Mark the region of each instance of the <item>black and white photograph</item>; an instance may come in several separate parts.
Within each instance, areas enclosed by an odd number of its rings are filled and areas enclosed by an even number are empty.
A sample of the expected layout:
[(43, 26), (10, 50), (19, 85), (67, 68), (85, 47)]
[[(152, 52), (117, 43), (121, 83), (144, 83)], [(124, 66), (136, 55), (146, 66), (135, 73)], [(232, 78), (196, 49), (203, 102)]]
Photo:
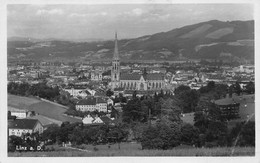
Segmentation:
[(1, 17), (1, 22), (5, 22), (2, 43), (4, 48), (1, 68), (5, 77), (2, 86), (4, 104), (1, 119), (1, 144), (6, 144), (2, 150), (6, 155), (6, 160), (22, 157), (101, 157), (120, 158), (124, 157), (139, 158), (153, 157), (160, 158), (192, 157), (227, 158), (246, 158), (252, 162), (257, 162), (257, 139), (255, 98), (256, 52), (255, 48), (257, 3), (253, 1), (235, 2), (181, 3), (152, 1), (134, 2), (125, 1), (105, 2), (84, 1), (76, 2), (60, 1), (34, 2), (30, 1), (20, 2), (14, 0), (1, 6), (7, 11)]

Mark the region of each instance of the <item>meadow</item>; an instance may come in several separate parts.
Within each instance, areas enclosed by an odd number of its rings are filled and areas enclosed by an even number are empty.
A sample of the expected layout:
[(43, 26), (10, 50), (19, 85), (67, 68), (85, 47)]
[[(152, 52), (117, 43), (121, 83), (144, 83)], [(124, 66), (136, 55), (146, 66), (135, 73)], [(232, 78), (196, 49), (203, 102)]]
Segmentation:
[[(120, 149), (118, 149), (118, 144), (110, 145), (110, 148), (108, 148), (108, 145), (95, 145), (97, 146), (89, 145), (85, 145), (86, 147), (85, 151), (81, 151), (76, 149), (71, 149), (63, 147), (55, 147), (55, 151), (41, 152), (9, 152), (7, 157), (81, 157), (110, 156), (166, 156), (255, 156), (255, 147), (234, 147), (236, 148), (228, 147), (202, 148), (197, 148), (189, 146), (178, 146), (173, 149), (169, 150), (142, 150), (140, 144), (136, 143), (120, 143)], [(232, 149), (234, 151), (232, 154)]]
[(19, 109), (25, 109), (30, 111), (34, 111), (39, 114), (52, 119), (63, 122), (68, 121), (72, 123), (77, 122), (81, 122), (81, 120), (76, 118), (65, 116), (64, 113), (66, 110), (65, 108), (58, 105), (56, 105), (52, 103), (44, 101), (42, 101), (33, 97), (25, 97), (13, 95), (8, 94), (8, 105)]

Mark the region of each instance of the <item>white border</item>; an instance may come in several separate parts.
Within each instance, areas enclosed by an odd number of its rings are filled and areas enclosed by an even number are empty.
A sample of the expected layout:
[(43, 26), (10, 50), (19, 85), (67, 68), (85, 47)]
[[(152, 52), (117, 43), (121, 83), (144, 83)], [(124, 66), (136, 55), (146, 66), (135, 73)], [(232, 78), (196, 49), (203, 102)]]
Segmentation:
[[(194, 163), (209, 162), (213, 163), (218, 162), (248, 162), (252, 163), (256, 162), (260, 163), (259, 154), (259, 141), (257, 138), (259, 138), (259, 113), (258, 109), (259, 103), (259, 77), (258, 70), (259, 66), (258, 61), (260, 61), (259, 54), (259, 47), (256, 45), (259, 45), (259, 24), (258, 17), (259, 13), (260, 5), (258, 0), (217, 0), (219, 1), (211, 0), (130, 0), (88, 0), (44, 0), (1, 0), (0, 3), (0, 66), (1, 64), (0, 72), (1, 78), (0, 83), (1, 91), (0, 95), (1, 99), (0, 136), (0, 141), (1, 145), (0, 150), (0, 162), (8, 162), (12, 163), (14, 162), (19, 163), (26, 162), (30, 163), (43, 162), (91, 162), (91, 163), (98, 162), (126, 162), (124, 161), (143, 162), (145, 161), (150, 162), (168, 162), (177, 161), (181, 162), (185, 161), (191, 161)], [(148, 4), (168, 4), (207, 3), (217, 3), (222, 4), (229, 3), (233, 4), (244, 3), (249, 3), (254, 4), (255, 36), (255, 66), (256, 72), (255, 76), (256, 90), (255, 106), (256, 118), (256, 130), (257, 134), (256, 138), (256, 157), (74, 157), (70, 158), (66, 157), (57, 157), (35, 158), (37, 157), (29, 158), (30, 157), (24, 158), (15, 158), (7, 157), (7, 115), (6, 117), (7, 109), (7, 87), (6, 89), (7, 81), (7, 40), (7, 26), (6, 21), (7, 17), (6, 8), (7, 4)]]

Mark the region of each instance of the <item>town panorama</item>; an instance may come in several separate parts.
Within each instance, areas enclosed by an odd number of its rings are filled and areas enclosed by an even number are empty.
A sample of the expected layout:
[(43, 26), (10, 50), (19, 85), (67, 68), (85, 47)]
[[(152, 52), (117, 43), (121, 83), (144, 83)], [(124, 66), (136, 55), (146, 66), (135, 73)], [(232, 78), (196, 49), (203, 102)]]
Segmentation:
[[(120, 39), (120, 27), (111, 31), (112, 40), (88, 40), (74, 41), (50, 39), (39, 39), (27, 37), (9, 37), (7, 41), (8, 75), (8, 82), (7, 86), (8, 94), (8, 157), (33, 156), (197, 156), (255, 156), (255, 77), (254, 54), (254, 20), (221, 21), (217, 20), (211, 20), (192, 24), (168, 31), (130, 39)], [(38, 14), (46, 14), (47, 10), (42, 11)]]

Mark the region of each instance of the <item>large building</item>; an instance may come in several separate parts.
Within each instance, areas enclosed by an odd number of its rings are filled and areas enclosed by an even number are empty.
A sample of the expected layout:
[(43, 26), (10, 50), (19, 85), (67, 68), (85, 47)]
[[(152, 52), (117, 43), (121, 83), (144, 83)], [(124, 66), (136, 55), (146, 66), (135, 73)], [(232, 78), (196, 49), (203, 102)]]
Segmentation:
[(160, 73), (146, 73), (146, 71), (144, 68), (143, 72), (139, 73), (128, 73), (130, 72), (124, 73), (120, 73), (120, 62), (118, 49), (117, 36), (117, 32), (115, 35), (115, 46), (113, 58), (112, 62), (111, 75), (111, 86), (113, 91), (116, 88), (122, 88), (126, 90), (145, 90), (143, 91), (150, 90), (157, 90), (164, 89), (165, 87), (164, 74)]
[(95, 111), (102, 112), (107, 112), (107, 103), (103, 98), (99, 97), (95, 97), (91, 96), (93, 97), (89, 97), (85, 99), (79, 101), (76, 105), (76, 110), (78, 110), (84, 112), (90, 111), (91, 112)]

